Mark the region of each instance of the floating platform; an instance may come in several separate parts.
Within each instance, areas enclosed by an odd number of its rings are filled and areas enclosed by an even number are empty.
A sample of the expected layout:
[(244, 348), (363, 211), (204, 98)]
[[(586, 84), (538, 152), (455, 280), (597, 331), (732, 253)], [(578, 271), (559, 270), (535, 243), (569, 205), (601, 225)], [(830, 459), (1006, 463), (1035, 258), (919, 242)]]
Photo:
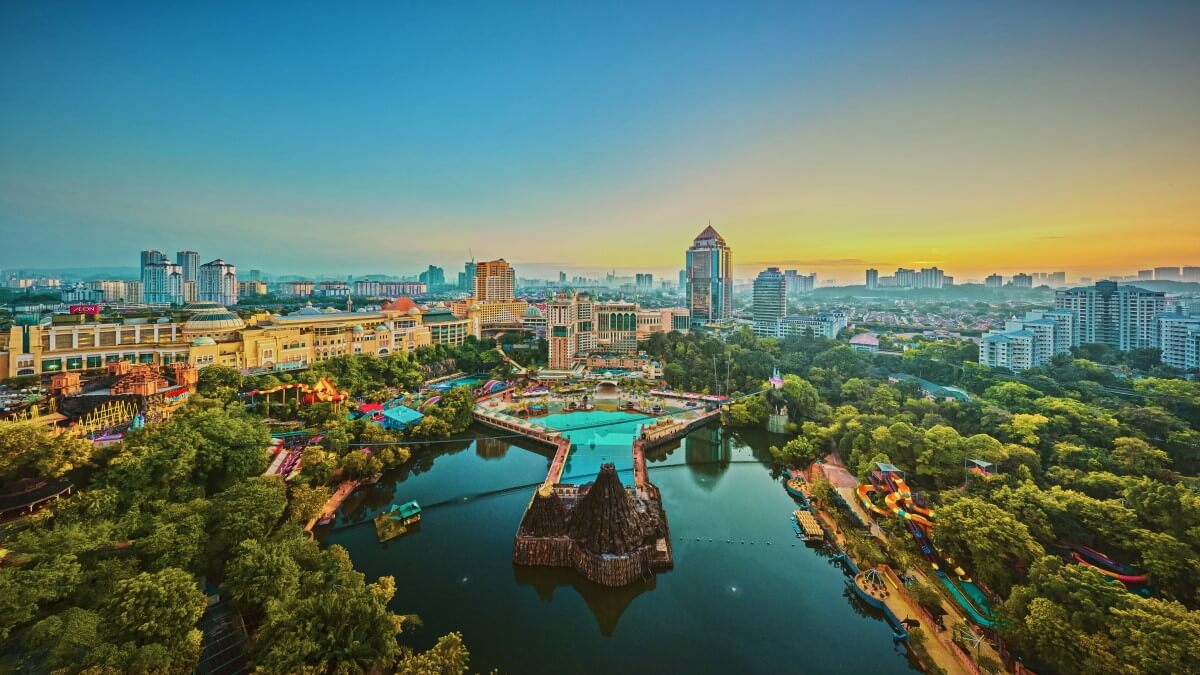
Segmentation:
[(793, 514), (798, 531), (798, 535), (802, 533), (805, 539), (809, 541), (816, 541), (823, 540), (825, 535), (824, 531), (811, 512), (797, 509)]
[(409, 528), (421, 520), (421, 508), (415, 500), (399, 505), (394, 505), (388, 510), (376, 516), (374, 520), (377, 536), (380, 542), (385, 542), (405, 534), (409, 531)]
[(800, 500), (802, 504), (802, 508), (806, 509), (810, 508), (810, 503), (808, 498), (803, 489), (805, 485), (804, 480), (798, 477), (794, 477), (787, 480), (785, 484), (785, 488), (789, 495), (796, 499)]

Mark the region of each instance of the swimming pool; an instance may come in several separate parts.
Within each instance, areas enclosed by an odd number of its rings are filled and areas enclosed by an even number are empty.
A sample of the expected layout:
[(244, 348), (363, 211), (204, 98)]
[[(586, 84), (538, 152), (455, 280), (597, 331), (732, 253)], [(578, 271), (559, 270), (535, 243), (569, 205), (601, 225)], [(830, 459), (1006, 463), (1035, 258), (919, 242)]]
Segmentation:
[(653, 418), (646, 415), (616, 411), (593, 410), (588, 411), (550, 414), (536, 419), (536, 423), (558, 431), (572, 442), (572, 447), (567, 457), (562, 480), (567, 483), (585, 483), (591, 481), (604, 463), (614, 463), (623, 484), (634, 485), (632, 446), (644, 424)]
[(430, 385), (428, 387), (441, 391), (448, 391), (456, 387), (464, 386), (477, 387), (488, 380), (488, 374), (475, 374), (473, 375), (467, 375)]

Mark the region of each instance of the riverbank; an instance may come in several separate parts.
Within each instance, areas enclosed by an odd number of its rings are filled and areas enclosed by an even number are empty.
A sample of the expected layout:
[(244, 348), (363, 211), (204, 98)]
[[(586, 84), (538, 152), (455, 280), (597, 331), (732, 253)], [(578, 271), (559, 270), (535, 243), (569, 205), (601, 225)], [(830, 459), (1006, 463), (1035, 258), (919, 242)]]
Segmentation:
[[(927, 653), (933, 662), (949, 673), (960, 673), (968, 675), (978, 675), (979, 670), (972, 658), (953, 641), (950, 629), (941, 626), (953, 626), (961, 622), (971, 625), (964, 613), (941, 593), (941, 606), (945, 617), (940, 626), (933, 616), (911, 597), (898, 577), (906, 576), (936, 588), (940, 585), (929, 577), (928, 571), (911, 567), (897, 572), (886, 564), (878, 565), (890, 592), (883, 600), (896, 616), (904, 618), (917, 618), (927, 639), (919, 648)], [(853, 516), (867, 525), (870, 534), (886, 544), (890, 536), (860, 507), (852, 495), (857, 483), (841, 463), (840, 458), (834, 453), (828, 456), (825, 463), (811, 465), (803, 471), (809, 483), (819, 478), (829, 480), (844, 503), (836, 506), (813, 503), (812, 508), (832, 535), (839, 546), (845, 550), (848, 540), (842, 521), (835, 517), (831, 509), (845, 507), (851, 510)], [(993, 648), (985, 641), (980, 644), (980, 653), (1002, 662)]]
[[(369, 580), (385, 574), (414, 581), (399, 586), (394, 607), (420, 616), (424, 626), (404, 633), (403, 641), (417, 649), (429, 648), (438, 635), (458, 629), (471, 646), (473, 668), (481, 671), (604, 674), (631, 670), (700, 673), (796, 672), (796, 653), (805, 653), (805, 667), (812, 672), (866, 672), (883, 675), (915, 672), (878, 612), (847, 593), (844, 574), (823, 549), (809, 547), (796, 539), (786, 516), (792, 504), (764, 463), (771, 440), (764, 433), (734, 433), (712, 424), (646, 453), (650, 476), (670, 512), (675, 568), (650, 580), (614, 590), (590, 583), (571, 571), (512, 565), (513, 528), (529, 503), (529, 492), (545, 478), (550, 461), (547, 447), (521, 439), (463, 440), (462, 444), (417, 450), (408, 466), (387, 474), (377, 485), (360, 490), (345, 506), (360, 509), (343, 515), (323, 536), (323, 545), (344, 545)], [(417, 499), (424, 509), (421, 532), (385, 543), (376, 540), (369, 516), (392, 501)], [(474, 432), (483, 437), (496, 434), (480, 426)]]

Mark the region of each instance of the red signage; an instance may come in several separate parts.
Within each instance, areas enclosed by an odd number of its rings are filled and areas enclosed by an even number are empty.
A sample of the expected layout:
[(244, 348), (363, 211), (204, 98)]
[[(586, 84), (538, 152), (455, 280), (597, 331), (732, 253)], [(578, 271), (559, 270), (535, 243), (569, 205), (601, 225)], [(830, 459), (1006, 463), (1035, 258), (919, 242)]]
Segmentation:
[(97, 315), (101, 312), (101, 305), (97, 304), (78, 304), (74, 305), (70, 305), (69, 310), (70, 314)]

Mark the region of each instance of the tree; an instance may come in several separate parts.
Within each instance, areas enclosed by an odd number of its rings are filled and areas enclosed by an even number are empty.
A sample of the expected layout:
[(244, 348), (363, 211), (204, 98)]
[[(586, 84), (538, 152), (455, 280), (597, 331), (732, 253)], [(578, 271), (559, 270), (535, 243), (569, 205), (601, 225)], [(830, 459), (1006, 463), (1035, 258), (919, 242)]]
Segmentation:
[(150, 570), (160, 570), (170, 566), (198, 573), (204, 570), (204, 553), (208, 537), (206, 533), (208, 502), (200, 498), (189, 502), (178, 504), (154, 503), (161, 506), (161, 510), (149, 518), (150, 523), (145, 534), (136, 537), (135, 547), (140, 556), (144, 557)]
[(365, 585), (362, 575), (354, 570), (344, 549), (334, 546), (319, 556), (319, 569), (303, 576), (299, 592), (283, 598), (269, 600), (265, 617), (255, 644), (255, 660), (258, 667), (267, 672), (318, 672), (365, 673), (391, 667), (401, 651), (395, 638), (402, 626), (402, 619), (386, 609), (395, 589), (393, 577), (381, 577), (375, 584)]
[(837, 494), (830, 481), (824, 478), (817, 478), (812, 483), (810, 489), (810, 496), (817, 504), (823, 507), (829, 507), (835, 503)]
[(781, 448), (773, 446), (768, 450), (775, 464), (780, 465), (790, 465), (807, 466), (817, 459), (823, 454), (820, 448), (805, 437), (798, 437), (791, 440)]
[(1169, 464), (1170, 459), (1167, 453), (1151, 446), (1142, 439), (1130, 437), (1124, 437), (1115, 439), (1112, 457), (1124, 473), (1132, 475), (1152, 475), (1160, 472)]
[(302, 451), (300, 462), (301, 468), (300, 479), (312, 485), (322, 485), (329, 482), (332, 478), (339, 465), (338, 456), (334, 453), (325, 450), (318, 446), (309, 446)]
[(201, 369), (198, 374), (197, 393), (207, 397), (229, 399), (242, 387), (242, 376), (238, 370), (230, 367), (215, 365), (211, 365)]
[(783, 377), (782, 395), (788, 407), (789, 417), (794, 420), (815, 420), (820, 398), (816, 388), (809, 382), (794, 375), (788, 374)]
[(426, 652), (408, 653), (398, 663), (395, 671), (396, 675), (464, 675), (469, 667), (469, 653), (460, 633), (453, 632), (439, 638), (435, 646)]
[(906, 589), (910, 596), (921, 606), (935, 616), (944, 613), (942, 607), (942, 597), (940, 593), (927, 583), (922, 581), (915, 581), (907, 586)]
[(94, 446), (90, 441), (65, 434), (51, 436), (43, 425), (36, 422), (0, 423), (0, 482), (11, 479), (30, 478), (57, 479), (75, 469), (87, 465), (91, 458)]
[(221, 489), (240, 479), (263, 474), (269, 463), (268, 447), (270, 442), (270, 432), (262, 422), (240, 413), (231, 414), (222, 410), (201, 412), (177, 423), (187, 424), (204, 438), (204, 442), (197, 448), (196, 463), (200, 477), (214, 491)]
[(233, 550), (222, 585), (236, 605), (244, 611), (257, 614), (265, 610), (268, 602), (288, 599), (294, 595), (298, 589), (301, 571), (295, 560), (285, 548), (276, 543), (244, 540)]
[(1005, 431), (1011, 440), (1017, 443), (1028, 446), (1037, 446), (1041, 443), (1040, 431), (1051, 421), (1044, 414), (1034, 414), (1017, 414), (1012, 416)]
[(1007, 381), (988, 387), (983, 393), (984, 398), (995, 402), (1011, 412), (1032, 412), (1034, 408), (1033, 402), (1043, 395), (1040, 391), (1020, 382)]
[(932, 531), (932, 539), (937, 546), (956, 559), (970, 562), (980, 580), (999, 592), (1006, 593), (1017, 579), (1016, 567), (1027, 563), (1042, 552), (1042, 547), (1031, 537), (1026, 525), (995, 505), (976, 497), (963, 497), (937, 509), (937, 525)]
[(113, 595), (104, 605), (103, 612), (116, 638), (140, 643), (158, 642), (168, 645), (178, 644), (194, 628), (202, 613), (206, 602), (193, 577), (181, 569), (167, 568), (155, 573), (142, 573), (131, 579), (118, 582)]
[(260, 539), (266, 536), (280, 520), (287, 505), (287, 499), (284, 485), (278, 477), (264, 477), (243, 480), (213, 498), (210, 513), (213, 551), (219, 555), (230, 550), (242, 541), (248, 539)]
[(329, 500), (331, 493), (327, 487), (314, 487), (302, 484), (292, 487), (288, 511), (288, 517), (292, 522), (301, 523), (306, 523), (319, 515), (325, 504)]
[(730, 405), (727, 412), (729, 424), (733, 426), (751, 426), (760, 425), (766, 422), (770, 411), (766, 400), (762, 395), (749, 398)]
[(916, 459), (916, 475), (930, 477), (936, 485), (943, 487), (961, 482), (963, 475), (964, 454), (962, 438), (953, 427), (939, 424), (925, 431), (923, 449)]
[(74, 555), (59, 555), (22, 567), (0, 567), (0, 640), (6, 640), (13, 629), (28, 622), (35, 617), (41, 606), (69, 596), (81, 579), (81, 567)]

